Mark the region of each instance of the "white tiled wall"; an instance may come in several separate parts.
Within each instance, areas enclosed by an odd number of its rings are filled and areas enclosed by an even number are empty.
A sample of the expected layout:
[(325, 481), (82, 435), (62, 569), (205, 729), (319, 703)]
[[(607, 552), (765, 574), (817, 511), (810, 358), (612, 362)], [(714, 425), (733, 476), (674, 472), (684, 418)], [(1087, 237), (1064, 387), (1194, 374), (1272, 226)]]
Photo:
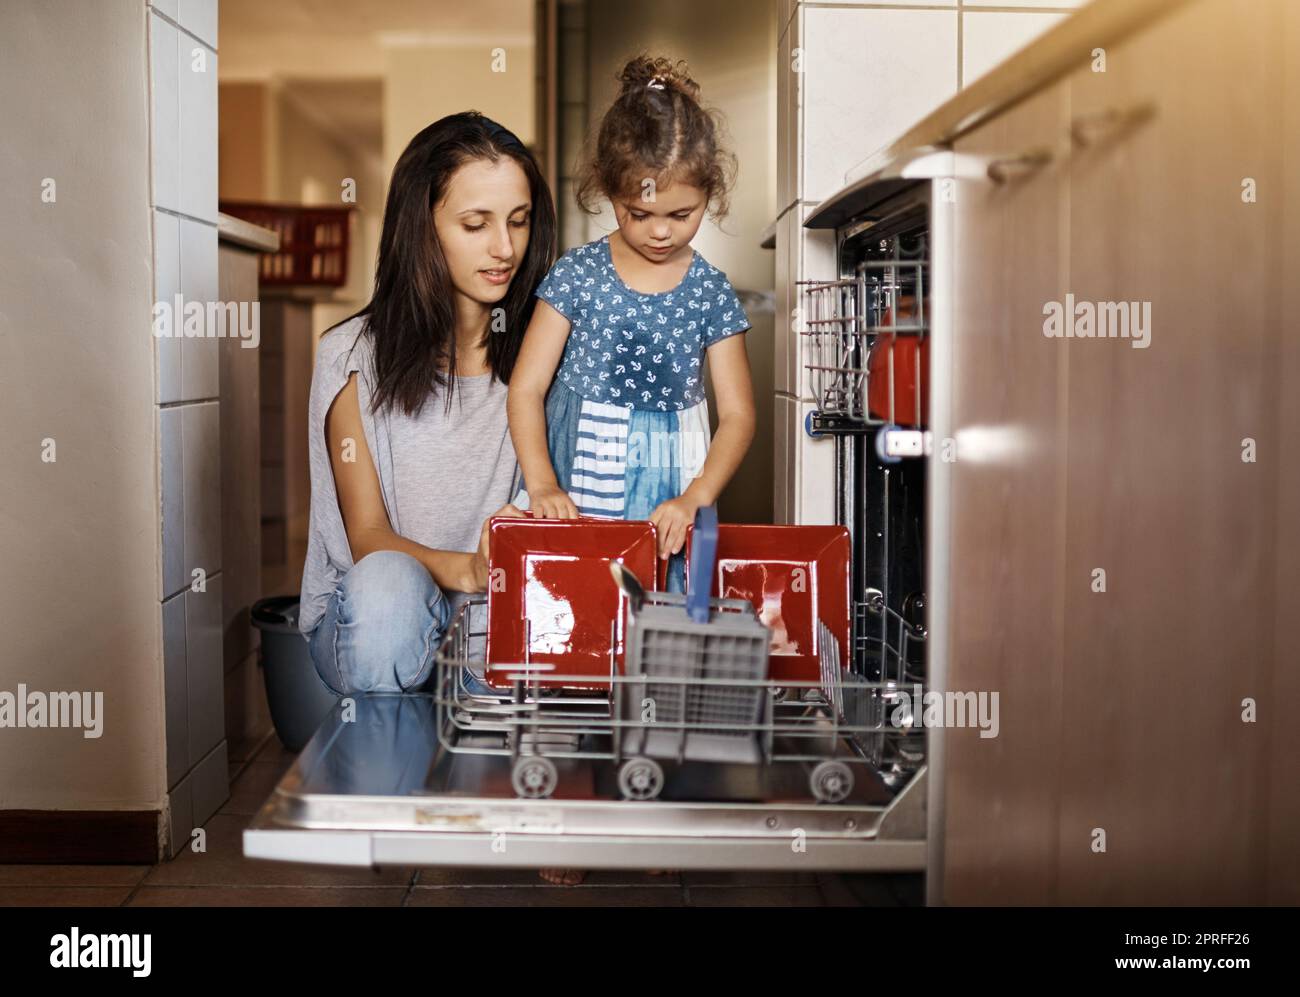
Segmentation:
[(217, 158), (209, 154), (215, 146), (217, 130), (217, 56), (210, 48), (186, 32), (179, 32), (178, 72), (179, 80), (179, 145), (180, 185), (178, 211), (213, 224), (217, 222)]
[(210, 577), (220, 572), (221, 539), (220, 526), (220, 430), (218, 402), (206, 402), (181, 407), (183, 463), (182, 468), (183, 491), (182, 510), (185, 574), (184, 583), (190, 585), (196, 571), (201, 570)]
[[(219, 341), (209, 337), (155, 337), (163, 553), (159, 570), (164, 659), (168, 780), (173, 850), (186, 844), (191, 830), (213, 814), (228, 794), (225, 742), (222, 643), (219, 386)], [(156, 301), (172, 306), (176, 296), (204, 305), (218, 298), (217, 167), (217, 0), (145, 0), (149, 33), (154, 288)], [(194, 590), (195, 569), (203, 569), (205, 591)], [(183, 314), (174, 316), (174, 332), (183, 330)]]
[(1067, 15), (1064, 11), (1048, 12), (1033, 10), (976, 10), (963, 12), (962, 80), (965, 84), (969, 84), (1019, 50)]
[(1066, 10), (1084, 6), (1089, 0), (963, 0), (962, 7), (969, 8), (987, 7), (1006, 8), (1048, 8), (1058, 10)]
[(778, 219), (776, 242), (776, 311), (786, 321), (777, 323), (776, 340), (775, 391), (800, 399), (812, 398), (812, 391), (805, 365), (804, 339), (798, 333), (796, 309), (802, 307), (795, 280), (832, 280), (836, 275), (834, 233), (829, 231), (802, 230), (802, 222), (814, 208), (809, 202), (799, 202)]
[[(221, 609), (222, 577), (218, 575), (207, 579), (206, 592), (188, 590), (184, 593), (186, 630), (186, 666), (189, 761), (194, 765), (224, 738), (224, 711), (223, 660), (221, 638), (222, 616)], [(220, 708), (214, 710), (210, 707), (214, 701)]]
[(803, 521), (814, 524), (830, 524), (835, 522), (835, 443), (830, 437), (812, 439), (807, 435), (805, 428), (808, 417), (817, 407), (812, 401), (800, 400), (796, 407), (795, 435), (801, 444), (796, 448), (797, 460), (795, 477), (799, 488), (792, 497), (805, 517)]
[(178, 406), (159, 409), (159, 442), (161, 474), (162, 542), (161, 586), (160, 599), (167, 599), (187, 586), (184, 544), (184, 491), (183, 458), (184, 452), (182, 422), (183, 408)]
[(803, 49), (802, 167), (798, 199), (818, 202), (842, 187), (845, 170), (903, 131), (909, 125), (956, 92), (957, 17), (951, 10), (869, 9), (810, 7), (795, 16), (802, 22), (800, 43)]
[[(185, 596), (183, 592), (164, 601), (162, 605), (164, 649), (166, 746), (167, 770), (167, 785), (172, 788), (189, 770), (188, 713), (188, 687), (186, 679), (186, 639)], [(187, 736), (173, 736), (175, 731), (185, 731)]]
[(175, 2), (154, 3), (154, 6), (166, 12), (167, 7), (174, 10), (173, 18), (192, 35), (206, 43), (211, 49), (216, 50), (217, 40), (218, 4), (217, 0), (179, 0), (179, 5)]
[[(218, 237), (215, 225), (182, 216), (178, 219), (180, 247), (179, 262), (179, 285), (185, 302), (207, 302), (218, 298), (217, 264), (218, 254)], [(180, 340), (181, 364), (181, 400), (190, 401), (216, 398), (219, 393), (219, 341), (214, 338), (187, 337)]]
[(834, 519), (834, 445), (830, 440), (813, 440), (804, 432), (803, 419), (814, 406), (795, 323), (796, 281), (837, 277), (832, 233), (806, 231), (801, 224), (816, 204), (842, 187), (847, 171), (896, 138), (971, 81), (1042, 33), (1086, 0), (821, 0), (811, 3), (782, 0), (778, 5), (778, 154), (776, 250), (775, 415), (777, 422), (774, 464), (776, 521), (823, 524)]
[[(181, 289), (180, 274), (181, 261), (180, 220), (176, 215), (165, 212), (154, 207), (153, 214), (154, 260), (154, 284), (155, 302), (172, 303)], [(161, 404), (182, 400), (182, 340), (172, 337), (154, 339), (157, 358), (157, 401)]]
[(773, 396), (774, 417), (773, 422), (775, 487), (774, 492), (774, 523), (787, 523), (794, 522), (795, 518), (790, 509), (790, 489), (783, 484), (790, 480), (790, 467), (789, 463), (790, 441), (793, 430), (794, 416), (790, 409), (794, 402), (789, 395), (778, 392)]
[(180, 200), (179, 131), (179, 95), (180, 79), (178, 70), (179, 30), (161, 17), (151, 14), (149, 18), (151, 91), (151, 151), (154, 203), (177, 211)]

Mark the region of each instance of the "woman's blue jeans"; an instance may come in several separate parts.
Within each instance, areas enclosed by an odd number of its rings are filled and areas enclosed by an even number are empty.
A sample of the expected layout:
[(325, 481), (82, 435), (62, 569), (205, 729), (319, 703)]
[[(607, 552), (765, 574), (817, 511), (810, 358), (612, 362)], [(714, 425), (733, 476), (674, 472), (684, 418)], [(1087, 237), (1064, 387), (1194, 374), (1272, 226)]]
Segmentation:
[[(407, 553), (387, 550), (370, 553), (357, 562), (341, 579), (320, 622), (310, 636), (310, 652), (315, 668), (325, 684), (339, 696), (373, 692), (400, 693), (416, 692), (432, 682), (437, 651), (451, 620), (452, 604), (422, 563)], [(482, 691), (472, 676), (466, 675), (466, 683), (473, 691)]]

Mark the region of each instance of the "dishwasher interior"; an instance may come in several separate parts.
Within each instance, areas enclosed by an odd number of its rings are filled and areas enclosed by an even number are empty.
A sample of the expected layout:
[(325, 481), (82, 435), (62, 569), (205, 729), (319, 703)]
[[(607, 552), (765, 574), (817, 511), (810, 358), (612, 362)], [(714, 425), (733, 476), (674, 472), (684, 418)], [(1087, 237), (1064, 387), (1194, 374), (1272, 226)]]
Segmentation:
[[(840, 280), (802, 283), (795, 321), (811, 389), (819, 405), (804, 427), (811, 436), (834, 438), (836, 518), (850, 532), (851, 622), (848, 660), (840, 662), (836, 642), (822, 639), (819, 681), (778, 684), (762, 676), (662, 678), (616, 668), (612, 651), (608, 682), (576, 692), (559, 689), (553, 666), (510, 664), (506, 689), (473, 683), (484, 667), (485, 603), (476, 599), (463, 606), (438, 652), (435, 681), (419, 695), (363, 695), (341, 699), (243, 834), (249, 857), (327, 864), (709, 869), (921, 870), (926, 866), (926, 740), (918, 698), (926, 683), (925, 517), (928, 332), (927, 193), (916, 188), (887, 211), (851, 220), (837, 231)], [(682, 709), (647, 718), (637, 712), (647, 690)], [(711, 623), (749, 608), (713, 598)]]
[(811, 436), (833, 436), (836, 447), (836, 519), (851, 531), (854, 632), (853, 673), (881, 687), (874, 718), (883, 732), (871, 744), (882, 779), (890, 786), (906, 785), (926, 761), (926, 735), (918, 715), (927, 685), (926, 486), (931, 437), (928, 426), (930, 306), (929, 283), (929, 185), (914, 185), (842, 225), (836, 234), (840, 279), (803, 283), (801, 312), (810, 392), (818, 404), (804, 427)]

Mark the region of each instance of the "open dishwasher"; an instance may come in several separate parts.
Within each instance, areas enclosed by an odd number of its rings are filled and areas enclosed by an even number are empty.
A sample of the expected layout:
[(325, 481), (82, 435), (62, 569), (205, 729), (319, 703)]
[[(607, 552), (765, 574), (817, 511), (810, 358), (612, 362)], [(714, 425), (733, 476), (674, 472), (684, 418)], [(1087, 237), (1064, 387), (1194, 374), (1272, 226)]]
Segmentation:
[[(671, 641), (661, 642), (654, 674), (630, 652), (638, 612), (625, 616), (630, 651), (620, 668), (611, 647), (608, 677), (567, 692), (553, 667), (515, 661), (490, 691), (470, 679), (485, 669), (484, 599), (462, 606), (440, 648), (433, 680), (420, 694), (358, 696), (340, 700), (243, 834), (245, 854), (254, 858), (342, 865), (724, 869), (923, 870), (927, 861), (927, 731), (920, 722), (920, 696), (926, 685), (926, 513), (929, 297), (928, 187), (916, 184), (887, 217), (873, 214), (836, 224), (840, 280), (804, 284), (796, 329), (818, 406), (805, 430), (836, 440), (836, 516), (851, 538), (851, 637), (846, 661), (822, 639), (818, 681), (777, 683), (761, 673), (723, 672), (721, 677), (685, 667), (690, 651)], [(641, 615), (681, 610), (663, 593), (647, 593)], [(665, 708), (648, 722), (639, 709), (649, 691)], [(714, 598), (712, 621), (740, 608)]]

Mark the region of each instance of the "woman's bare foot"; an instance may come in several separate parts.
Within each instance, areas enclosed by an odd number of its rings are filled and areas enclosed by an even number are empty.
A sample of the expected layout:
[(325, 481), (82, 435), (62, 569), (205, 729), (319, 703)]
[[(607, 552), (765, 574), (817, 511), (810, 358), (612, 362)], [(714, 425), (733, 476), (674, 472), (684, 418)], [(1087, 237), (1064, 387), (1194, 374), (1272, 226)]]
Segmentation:
[(568, 886), (580, 885), (586, 877), (586, 870), (548, 868), (539, 870), (540, 877), (553, 885)]

